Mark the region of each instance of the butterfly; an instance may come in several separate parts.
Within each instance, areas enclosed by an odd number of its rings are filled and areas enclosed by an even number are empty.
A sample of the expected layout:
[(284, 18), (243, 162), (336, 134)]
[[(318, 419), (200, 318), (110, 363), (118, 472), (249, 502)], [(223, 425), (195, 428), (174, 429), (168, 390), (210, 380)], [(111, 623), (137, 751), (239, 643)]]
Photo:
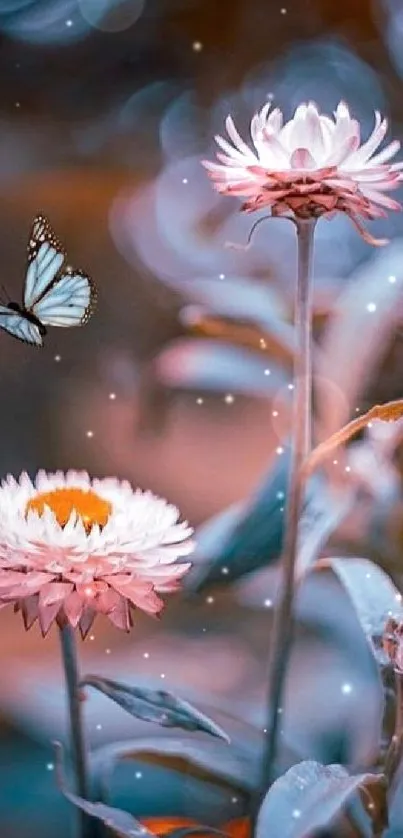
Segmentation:
[(66, 253), (63, 246), (55, 234), (47, 218), (40, 214), (35, 217), (29, 238), (27, 267), (22, 304), (11, 302), (0, 306), (0, 327), (19, 340), (41, 347), (47, 331), (46, 326), (63, 327), (70, 327), (83, 325), (88, 321), (95, 307), (97, 295), (96, 288), (92, 280), (85, 272), (73, 268), (66, 264)]

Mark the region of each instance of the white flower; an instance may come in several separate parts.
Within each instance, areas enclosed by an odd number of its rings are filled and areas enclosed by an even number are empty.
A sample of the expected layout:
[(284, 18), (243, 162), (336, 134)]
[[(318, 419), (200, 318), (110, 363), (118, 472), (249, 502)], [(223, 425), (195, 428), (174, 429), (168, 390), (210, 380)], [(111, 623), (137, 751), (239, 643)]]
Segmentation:
[(27, 629), (38, 618), (44, 635), (55, 620), (61, 625), (69, 623), (86, 635), (97, 613), (103, 613), (118, 627), (127, 630), (131, 627), (131, 607), (137, 607), (151, 614), (158, 614), (165, 604), (158, 594), (171, 592), (180, 588), (180, 580), (190, 567), (190, 563), (177, 563), (178, 558), (189, 555), (193, 547), (189, 539), (192, 531), (185, 523), (178, 523), (179, 512), (174, 506), (148, 492), (133, 491), (129, 483), (115, 479), (91, 480), (87, 473), (70, 471), (66, 474), (38, 472), (34, 485), (26, 474), (22, 474), (18, 482), (10, 475), (0, 486), (0, 607), (12, 602), (22, 612)]
[(292, 119), (284, 124), (282, 112), (277, 108), (270, 113), (271, 103), (267, 103), (252, 119), (250, 131), (254, 149), (249, 148), (237, 131), (230, 115), (226, 121), (226, 128), (232, 143), (217, 135), (216, 140), (222, 151), (216, 153), (219, 163), (203, 161), (218, 191), (228, 195), (243, 196), (247, 199), (242, 208), (247, 211), (259, 210), (270, 207), (273, 215), (291, 214), (300, 218), (316, 217), (341, 210), (350, 216), (366, 240), (373, 244), (384, 244), (386, 240), (376, 241), (362, 228), (360, 218), (372, 219), (386, 216), (385, 210), (400, 210), (402, 205), (384, 194), (399, 187), (403, 163), (389, 163), (401, 146), (396, 139), (375, 155), (387, 132), (388, 122), (376, 111), (374, 129), (370, 137), (361, 145), (360, 123), (351, 117), (347, 105), (343, 102), (339, 103), (333, 119), (319, 113), (315, 103), (309, 102), (298, 107)]

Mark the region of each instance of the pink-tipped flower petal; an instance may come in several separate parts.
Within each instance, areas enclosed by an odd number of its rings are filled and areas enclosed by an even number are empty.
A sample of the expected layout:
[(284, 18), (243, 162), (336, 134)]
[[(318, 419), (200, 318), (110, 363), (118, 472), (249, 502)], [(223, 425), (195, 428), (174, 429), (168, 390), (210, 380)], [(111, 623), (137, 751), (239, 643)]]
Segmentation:
[(151, 615), (158, 615), (165, 605), (158, 593), (169, 593), (179, 589), (183, 575), (190, 569), (190, 563), (181, 560), (192, 552), (191, 531), (186, 522), (178, 523), (179, 513), (176, 508), (148, 492), (133, 491), (128, 483), (113, 479), (91, 480), (87, 474), (71, 472), (50, 475), (40, 472), (33, 484), (25, 474), (17, 481), (9, 477), (0, 485), (0, 608), (10, 603), (22, 613), (26, 629), (38, 619), (44, 636), (54, 622), (79, 627), (82, 637), (86, 636), (97, 614), (103, 614), (117, 627), (128, 631), (132, 623), (131, 608), (139, 608)]
[(346, 103), (340, 101), (333, 118), (320, 114), (315, 104), (311, 102), (298, 106), (291, 120), (283, 124), (282, 112), (278, 108), (271, 112), (269, 102), (251, 120), (250, 132), (254, 148), (250, 148), (240, 136), (231, 117), (226, 119), (226, 127), (231, 143), (221, 137), (215, 137), (224, 153), (217, 152), (219, 163), (203, 162), (218, 193), (247, 198), (241, 209), (247, 212), (269, 209), (274, 216), (291, 215), (301, 218), (319, 217), (330, 212), (343, 212), (350, 216), (367, 242), (379, 245), (387, 240), (376, 240), (364, 231), (362, 220), (379, 218), (383, 215), (382, 206), (392, 211), (401, 210), (401, 204), (386, 197), (382, 193), (398, 188), (403, 178), (403, 163), (389, 163), (401, 146), (396, 140), (377, 152), (386, 134), (388, 123), (379, 113), (375, 112), (375, 126), (369, 138), (361, 144), (360, 124), (352, 118)]

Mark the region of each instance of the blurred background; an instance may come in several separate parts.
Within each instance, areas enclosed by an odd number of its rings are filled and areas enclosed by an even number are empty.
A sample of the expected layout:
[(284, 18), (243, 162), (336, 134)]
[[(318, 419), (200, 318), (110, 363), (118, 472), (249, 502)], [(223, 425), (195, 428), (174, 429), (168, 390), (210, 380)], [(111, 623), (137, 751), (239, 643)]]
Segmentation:
[[(264, 736), (268, 649), (282, 535), (294, 342), (292, 319), (296, 251), (293, 227), (277, 220), (260, 227), (248, 252), (227, 249), (226, 241), (245, 243), (252, 220), (238, 213), (239, 203), (216, 196), (199, 161), (213, 153), (213, 139), (229, 111), (245, 135), (252, 112), (270, 98), (289, 116), (301, 101), (312, 98), (327, 112), (345, 98), (368, 135), (377, 108), (390, 117), (393, 136), (403, 139), (403, 0), (128, 0), (1, 0), (0, 7), (0, 221), (1, 279), (12, 299), (19, 299), (24, 279), (26, 244), (34, 214), (47, 213), (74, 265), (91, 272), (99, 291), (98, 311), (83, 330), (50, 330), (44, 350), (36, 351), (0, 333), (2, 474), (83, 467), (95, 475), (113, 474), (167, 497), (200, 532), (196, 563), (186, 594), (171, 601), (160, 624), (138, 615), (131, 636), (125, 637), (99, 619), (91, 636), (80, 647), (83, 670), (145, 685), (176, 690), (227, 726), (242, 759), (255, 766)], [(403, 216), (373, 223), (371, 233), (391, 238), (387, 249), (370, 250), (344, 216), (318, 225), (315, 258), (315, 428), (318, 441), (376, 402), (402, 396), (403, 330)], [(299, 623), (284, 712), (282, 765), (307, 756), (357, 765), (370, 764), (376, 745), (379, 702), (374, 666), (353, 611), (337, 580), (311, 577), (298, 596)], [(66, 713), (56, 631), (43, 641), (36, 626), (28, 635), (9, 609), (0, 611), (0, 817), (2, 838), (68, 837), (68, 808), (55, 789), (52, 739), (65, 737)], [(371, 430), (327, 470), (328, 504), (340, 526), (321, 549), (326, 554), (373, 558), (400, 582), (403, 438), (400, 426)], [(131, 763), (124, 776), (116, 775), (112, 797), (138, 815), (158, 813), (202, 815), (209, 806), (213, 822), (243, 812), (244, 800), (227, 789), (207, 788), (167, 767)], [(91, 746), (161, 734), (135, 721), (99, 695), (87, 693), (86, 718)], [(336, 504), (352, 489), (356, 501), (346, 516)]]

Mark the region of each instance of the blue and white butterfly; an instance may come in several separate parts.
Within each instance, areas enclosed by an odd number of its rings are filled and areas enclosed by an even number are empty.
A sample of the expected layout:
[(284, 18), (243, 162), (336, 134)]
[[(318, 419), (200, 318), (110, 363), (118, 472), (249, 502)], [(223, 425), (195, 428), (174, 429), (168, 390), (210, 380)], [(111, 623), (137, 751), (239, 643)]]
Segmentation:
[(73, 327), (85, 324), (93, 312), (96, 302), (96, 287), (88, 275), (65, 264), (66, 254), (64, 248), (56, 236), (48, 220), (42, 215), (37, 215), (34, 220), (28, 245), (28, 262), (22, 304), (11, 302), (0, 306), (0, 327), (18, 339), (37, 346), (42, 346), (47, 326), (62, 327)]

